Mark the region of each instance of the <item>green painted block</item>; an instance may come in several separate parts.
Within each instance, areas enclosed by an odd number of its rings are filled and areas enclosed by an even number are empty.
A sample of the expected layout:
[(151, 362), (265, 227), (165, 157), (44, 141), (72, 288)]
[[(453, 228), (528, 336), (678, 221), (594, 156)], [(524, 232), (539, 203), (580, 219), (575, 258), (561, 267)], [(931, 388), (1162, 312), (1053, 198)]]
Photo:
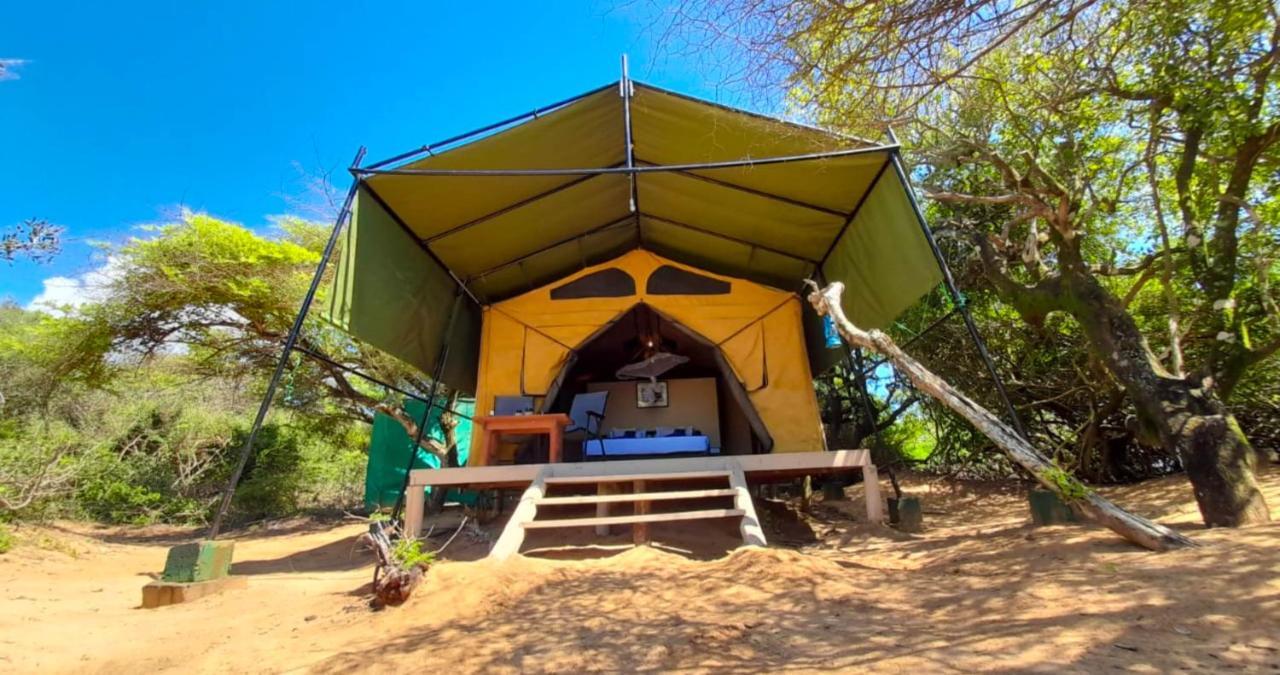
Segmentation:
[(923, 531), (923, 514), (920, 499), (916, 497), (905, 496), (900, 499), (898, 504), (899, 520), (897, 527), (900, 531), (916, 533)]
[(1028, 499), (1033, 523), (1037, 526), (1044, 526), (1079, 522), (1076, 513), (1053, 492), (1046, 490), (1034, 489), (1028, 492)]
[(162, 581), (187, 583), (207, 581), (228, 576), (233, 555), (234, 543), (226, 541), (203, 541), (171, 547), (169, 551), (162, 577)]

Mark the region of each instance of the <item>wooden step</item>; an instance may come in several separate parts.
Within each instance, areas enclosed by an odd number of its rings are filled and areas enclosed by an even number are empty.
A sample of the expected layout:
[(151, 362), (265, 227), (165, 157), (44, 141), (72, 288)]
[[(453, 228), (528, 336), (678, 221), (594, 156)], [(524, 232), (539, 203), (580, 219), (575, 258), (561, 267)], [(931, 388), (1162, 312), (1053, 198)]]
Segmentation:
[(618, 482), (645, 481), (665, 481), (722, 478), (729, 478), (729, 472), (725, 470), (711, 470), (707, 471), (695, 471), (609, 475), (605, 474), (573, 476), (548, 476), (545, 480), (546, 484), (592, 484)]
[(537, 506), (638, 502), (649, 501), (658, 501), (720, 497), (732, 497), (736, 495), (736, 490), (731, 488), (714, 489), (616, 494), (565, 496), (561, 497), (547, 497), (536, 500)]
[(522, 523), (524, 529), (541, 529), (646, 523), (709, 519), (745, 516), (746, 511), (736, 509), (714, 509), (665, 513), (634, 514), (630, 515), (546, 520), (535, 520)]

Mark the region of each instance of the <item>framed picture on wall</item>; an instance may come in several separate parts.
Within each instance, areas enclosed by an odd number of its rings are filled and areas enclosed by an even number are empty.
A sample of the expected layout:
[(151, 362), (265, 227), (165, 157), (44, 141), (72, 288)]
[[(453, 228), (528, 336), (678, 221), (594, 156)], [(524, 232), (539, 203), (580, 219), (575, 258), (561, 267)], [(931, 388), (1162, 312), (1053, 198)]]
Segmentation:
[(637, 408), (664, 408), (669, 406), (668, 382), (643, 382), (637, 382), (636, 401)]

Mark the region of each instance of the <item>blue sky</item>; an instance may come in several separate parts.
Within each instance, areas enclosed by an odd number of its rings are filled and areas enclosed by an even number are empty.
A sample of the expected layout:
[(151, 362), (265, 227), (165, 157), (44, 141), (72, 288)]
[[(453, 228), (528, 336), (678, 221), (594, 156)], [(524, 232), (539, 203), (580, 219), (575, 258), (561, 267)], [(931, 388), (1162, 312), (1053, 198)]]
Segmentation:
[(552, 102), (618, 78), (620, 53), (631, 55), (633, 77), (732, 104), (698, 63), (657, 57), (646, 0), (500, 3), (348, 2), (155, 2), (107, 3), (11, 2), (0, 25), (0, 59), (24, 59), (15, 78), (0, 83), (0, 227), (38, 216), (68, 228), (64, 252), (50, 264), (0, 264), (0, 297), (26, 305), (44, 289), (47, 279), (64, 285), (104, 264), (92, 242), (119, 242), (186, 206), (257, 227), (267, 227), (268, 217), (291, 210), (284, 197), (305, 192), (297, 166), (313, 174), (332, 169), (345, 188), (345, 167), (360, 144), (368, 146), (370, 158), (380, 158)]

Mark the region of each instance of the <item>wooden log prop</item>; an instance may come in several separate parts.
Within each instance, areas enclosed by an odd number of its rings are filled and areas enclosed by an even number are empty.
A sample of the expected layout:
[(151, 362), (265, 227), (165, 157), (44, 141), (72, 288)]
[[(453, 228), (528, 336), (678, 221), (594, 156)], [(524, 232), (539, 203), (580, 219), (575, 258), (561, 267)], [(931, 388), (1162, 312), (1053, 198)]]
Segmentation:
[(813, 290), (807, 298), (820, 316), (830, 316), (840, 334), (847, 343), (877, 352), (890, 361), (898, 372), (905, 374), (917, 388), (964, 418), (1046, 488), (1086, 516), (1139, 546), (1155, 551), (1163, 551), (1198, 546), (1192, 540), (1171, 529), (1125, 511), (1087, 487), (1073, 476), (1056, 465), (1014, 430), (989, 411), (940, 378), (904, 352), (883, 331), (859, 329), (845, 315), (840, 301), (845, 285), (835, 281), (822, 290), (815, 282), (807, 281)]
[(371, 604), (376, 610), (387, 606), (398, 606), (407, 600), (423, 576), (423, 567), (419, 564), (404, 565), (393, 552), (393, 545), (389, 535), (381, 522), (372, 522), (367, 533), (360, 536), (359, 541), (374, 551), (377, 559), (373, 584), (374, 597)]

